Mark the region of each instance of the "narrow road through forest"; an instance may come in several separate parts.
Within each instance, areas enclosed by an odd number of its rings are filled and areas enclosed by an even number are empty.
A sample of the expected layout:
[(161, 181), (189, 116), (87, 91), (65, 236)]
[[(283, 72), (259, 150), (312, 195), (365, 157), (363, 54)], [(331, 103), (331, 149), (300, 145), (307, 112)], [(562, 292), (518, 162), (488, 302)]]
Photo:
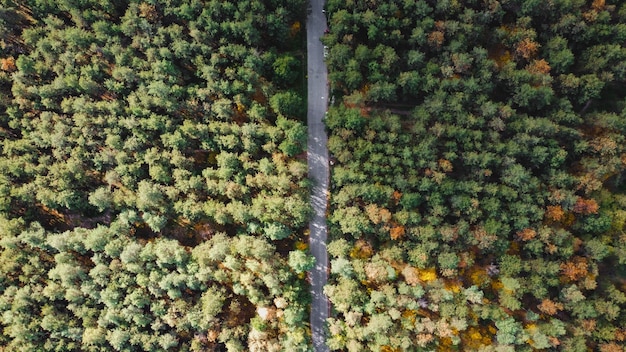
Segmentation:
[(309, 0), (306, 26), (307, 32), (307, 54), (308, 100), (307, 116), (308, 124), (308, 145), (307, 149), (308, 173), (313, 185), (311, 195), (313, 214), (309, 227), (310, 233), (309, 245), (311, 254), (315, 257), (315, 266), (310, 272), (312, 300), (310, 318), (314, 351), (318, 352), (329, 351), (325, 341), (325, 322), (328, 317), (330, 308), (328, 299), (322, 291), (328, 280), (328, 260), (326, 246), (327, 236), (326, 213), (328, 198), (329, 172), (329, 162), (327, 146), (327, 137), (324, 127), (323, 120), (328, 104), (327, 70), (324, 60), (324, 49), (320, 39), (327, 27), (326, 18), (323, 12), (324, 0)]

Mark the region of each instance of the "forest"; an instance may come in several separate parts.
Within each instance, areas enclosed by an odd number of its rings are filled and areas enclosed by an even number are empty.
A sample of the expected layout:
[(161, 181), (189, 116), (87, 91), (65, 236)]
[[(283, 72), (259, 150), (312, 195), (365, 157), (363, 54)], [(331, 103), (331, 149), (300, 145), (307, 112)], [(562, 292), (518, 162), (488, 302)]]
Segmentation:
[(328, 114), (329, 150), (333, 158), (329, 243), (331, 278), (326, 290), (333, 307), (328, 344), (332, 350), (353, 351), (591, 351), (622, 352), (626, 343), (626, 141), (626, 2), (614, 0), (442, 0), (328, 1), (329, 33), (322, 39), (329, 49), (328, 64), (331, 93), (335, 102)]
[[(308, 270), (315, 264), (308, 253), (309, 183), (306, 170), (306, 0), (0, 0), (0, 351), (310, 351)], [(326, 5), (329, 87), (332, 104), (326, 119), (333, 167), (328, 211), (330, 280), (325, 290), (332, 304), (326, 342), (332, 351), (625, 351), (626, 341), (626, 5), (622, 0), (328, 0)]]
[(309, 349), (308, 304), (310, 300), (305, 272), (313, 264), (306, 251), (306, 232), (309, 215), (305, 125), (304, 36), (305, 4), (303, 0), (252, 1), (190, 0), (121, 1), (115, 0), (0, 0), (0, 347), (4, 351), (303, 351)]

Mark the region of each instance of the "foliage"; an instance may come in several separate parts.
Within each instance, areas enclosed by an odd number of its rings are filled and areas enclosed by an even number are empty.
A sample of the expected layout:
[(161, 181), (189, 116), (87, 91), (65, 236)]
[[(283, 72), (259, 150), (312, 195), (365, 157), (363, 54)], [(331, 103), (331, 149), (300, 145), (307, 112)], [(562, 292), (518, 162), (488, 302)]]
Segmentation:
[[(328, 62), (331, 92), (337, 102), (328, 112), (329, 150), (334, 160), (329, 214), (331, 281), (326, 289), (334, 308), (329, 324), (333, 350), (405, 350), (417, 347), (427, 350), (538, 350), (609, 349), (623, 344), (624, 303), (614, 297), (624, 295), (624, 164), (625, 74), (625, 6), (616, 1), (557, 1), (412, 1), (356, 2), (328, 1), (329, 28), (323, 41), (329, 48)], [(372, 323), (381, 328), (375, 334)]]
[(302, 58), (300, 24), (304, 22), (304, 2), (299, 0), (259, 1), (52, 1), (0, 1), (0, 274), (0, 343), (7, 351), (212, 350), (271, 349), (278, 345), (288, 350), (305, 350), (309, 342), (306, 281), (299, 273), (309, 267), (310, 259), (294, 246), (303, 239), (309, 213), (305, 163), (295, 155), (301, 154), (306, 142), (301, 93)]

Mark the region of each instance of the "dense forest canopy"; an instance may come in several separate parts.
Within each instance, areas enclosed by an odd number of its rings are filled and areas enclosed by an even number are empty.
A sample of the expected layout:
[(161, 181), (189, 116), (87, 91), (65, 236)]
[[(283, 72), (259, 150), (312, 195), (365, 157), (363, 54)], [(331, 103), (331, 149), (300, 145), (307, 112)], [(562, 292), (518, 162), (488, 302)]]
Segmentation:
[(309, 298), (304, 272), (312, 265), (303, 242), (309, 213), (307, 171), (303, 156), (307, 133), (303, 121), (303, 28), (305, 8), (302, 0), (251, 1), (185, 0), (163, 1), (100, 1), (1, 0), (0, 5), (0, 303), (0, 345), (10, 351), (213, 350), (307, 350), (310, 338), (307, 323)]
[[(305, 241), (310, 212), (306, 161), (304, 17), (305, 0), (239, 1), (207, 0), (0, 0), (0, 349), (11, 351), (295, 351), (311, 349), (308, 313), (310, 299), (305, 272), (313, 266)], [(626, 4), (617, 0), (327, 0), (329, 27), (323, 41), (328, 48), (331, 106), (326, 122), (333, 165), (329, 217), (330, 282), (325, 290), (333, 305), (328, 325), (328, 347), (337, 351), (457, 350), (462, 351), (623, 351), (626, 339)]]
[(332, 178), (329, 255), (331, 263), (331, 283), (326, 289), (335, 310), (329, 325), (331, 349), (354, 351), (443, 350), (520, 351), (547, 350), (578, 351), (623, 351), (626, 339), (626, 200), (624, 135), (626, 131), (626, 6), (622, 1), (585, 0), (468, 0), (328, 1), (329, 32), (323, 40), (328, 47), (329, 82), (335, 103), (328, 115), (329, 149), (335, 160)]

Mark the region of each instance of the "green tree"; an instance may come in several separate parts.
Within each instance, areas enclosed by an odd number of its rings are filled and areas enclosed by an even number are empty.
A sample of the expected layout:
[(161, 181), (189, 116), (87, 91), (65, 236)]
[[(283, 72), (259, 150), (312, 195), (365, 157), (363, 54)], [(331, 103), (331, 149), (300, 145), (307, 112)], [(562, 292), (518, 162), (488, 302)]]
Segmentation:
[(275, 112), (279, 115), (291, 118), (302, 119), (306, 111), (303, 98), (296, 92), (291, 90), (275, 93), (270, 99), (270, 105)]

